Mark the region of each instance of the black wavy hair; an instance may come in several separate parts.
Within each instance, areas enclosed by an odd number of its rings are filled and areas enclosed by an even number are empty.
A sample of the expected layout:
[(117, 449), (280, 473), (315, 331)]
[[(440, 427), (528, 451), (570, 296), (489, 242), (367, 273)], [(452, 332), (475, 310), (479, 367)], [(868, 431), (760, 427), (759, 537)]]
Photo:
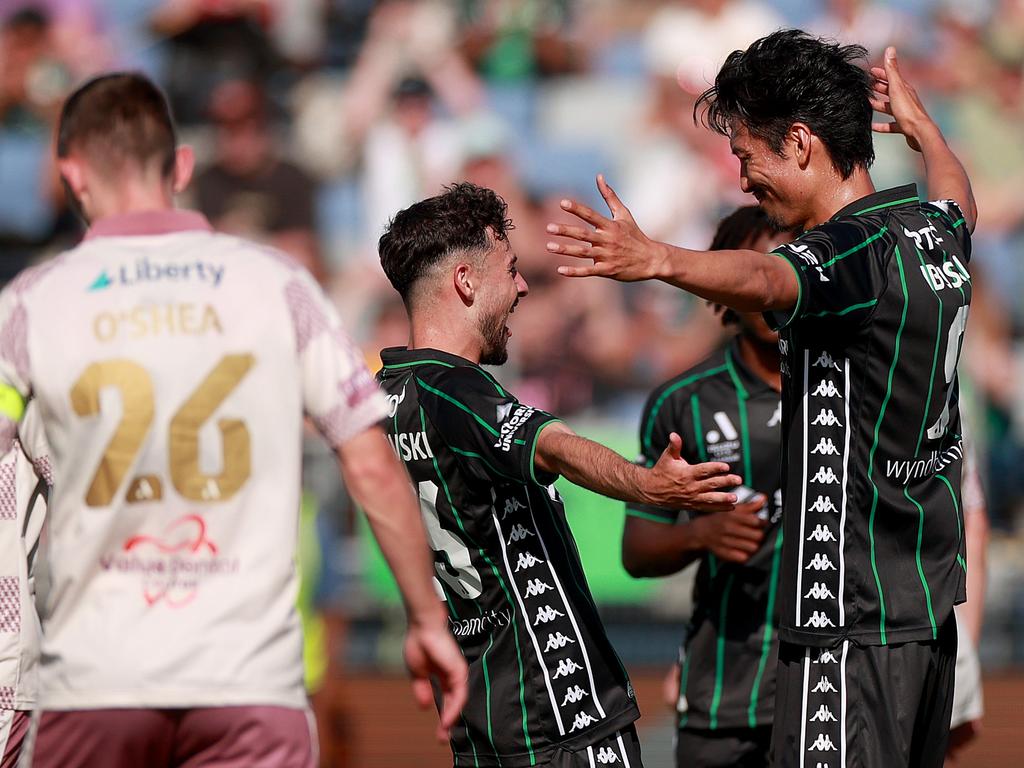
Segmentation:
[[(768, 216), (760, 206), (752, 205), (739, 207), (720, 221), (708, 250), (733, 250), (751, 246), (763, 234), (774, 236), (788, 231), (780, 228), (776, 222)], [(722, 310), (721, 318), (723, 325), (728, 325), (739, 321), (733, 310), (716, 303), (708, 302), (713, 308)]]
[(765, 140), (776, 153), (782, 155), (785, 135), (794, 122), (804, 122), (824, 144), (837, 170), (846, 180), (857, 167), (869, 168), (874, 159), (871, 125), (872, 111), (869, 101), (871, 77), (859, 62), (867, 58), (867, 49), (858, 45), (842, 45), (793, 28), (775, 32), (757, 40), (744, 51), (738, 50), (729, 55), (717, 75), (714, 84), (698, 98), (694, 108), (695, 120), (702, 109), (704, 125), (728, 137), (736, 121), (742, 124), (755, 136)]
[(452, 254), (459, 252), (486, 251), (491, 247), (488, 230), (497, 241), (505, 241), (513, 225), (507, 214), (507, 206), (504, 200), (492, 190), (466, 182), (445, 186), (443, 193), (418, 202), (396, 214), (379, 240), (378, 251), (383, 271), (408, 307), (412, 289), (426, 272)]

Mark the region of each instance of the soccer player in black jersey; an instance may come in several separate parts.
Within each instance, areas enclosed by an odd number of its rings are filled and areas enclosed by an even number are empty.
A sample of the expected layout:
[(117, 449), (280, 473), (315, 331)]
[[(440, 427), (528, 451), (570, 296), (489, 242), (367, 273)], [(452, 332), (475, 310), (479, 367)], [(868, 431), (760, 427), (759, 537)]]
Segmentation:
[[(779, 766), (941, 766), (948, 737), (956, 640), (953, 604), (964, 601), (966, 568), (960, 488), (962, 451), (956, 370), (971, 297), (970, 238), (978, 214), (967, 175), (911, 87), (901, 76), (894, 48), (870, 74), (857, 65), (865, 49), (820, 40), (795, 30), (782, 30), (730, 55), (701, 101), (709, 125), (728, 136), (740, 163), (740, 186), (755, 196), (770, 216), (804, 234), (767, 255), (752, 250), (692, 251), (650, 241), (601, 177), (598, 184), (613, 214), (610, 220), (570, 200), (562, 205), (592, 227), (549, 225), (548, 231), (580, 242), (548, 244), (551, 251), (594, 260), (592, 265), (559, 268), (568, 276), (602, 275), (624, 281), (657, 278), (740, 311), (765, 311), (780, 334), (783, 381), (784, 541), (780, 591), (780, 653), (773, 738), (774, 763)], [(873, 158), (871, 130), (901, 134), (924, 158), (929, 202), (921, 202), (913, 185), (875, 192), (867, 169)], [(892, 116), (893, 121), (872, 123), (872, 110)]]
[(645, 469), (574, 433), (549, 414), (519, 402), (481, 364), (503, 364), (507, 357), (509, 315), (528, 290), (508, 241), (505, 203), (492, 191), (460, 183), (397, 214), (378, 243), (383, 269), (405, 302), (411, 321), (410, 347), (383, 350), (379, 378), (392, 406), (385, 426), (418, 491), (430, 544), (435, 554), (436, 587), (449, 612), (450, 626), (470, 666), (468, 702), (450, 740), (457, 766), (641, 766), (635, 722), (639, 714), (628, 677), (606, 637), (587, 584), (554, 482), (558, 476), (614, 498), (662, 506), (719, 510), (732, 508), (737, 495), (727, 490), (741, 482), (721, 461), (692, 465), (681, 459), (679, 435), (668, 435), (659, 460)]
[[(675, 754), (678, 768), (764, 768), (768, 766), (778, 649), (777, 594), (783, 537), (781, 525), (781, 424), (778, 337), (758, 313), (738, 313), (721, 307), (724, 322), (738, 325), (739, 333), (725, 349), (655, 389), (647, 401), (640, 423), (641, 461), (650, 465), (656, 450), (673, 431), (681, 434), (685, 459), (696, 462), (712, 458), (729, 463), (744, 478), (740, 498), (758, 495), (733, 509), (705, 515), (690, 515), (685, 511), (629, 504), (623, 538), (623, 565), (633, 576), (664, 576), (700, 560), (694, 592), (694, 608), (681, 654), (683, 666), (677, 667), (679, 728)], [(758, 206), (746, 206), (721, 221), (710, 249), (748, 248), (767, 251), (792, 237), (776, 229)]]

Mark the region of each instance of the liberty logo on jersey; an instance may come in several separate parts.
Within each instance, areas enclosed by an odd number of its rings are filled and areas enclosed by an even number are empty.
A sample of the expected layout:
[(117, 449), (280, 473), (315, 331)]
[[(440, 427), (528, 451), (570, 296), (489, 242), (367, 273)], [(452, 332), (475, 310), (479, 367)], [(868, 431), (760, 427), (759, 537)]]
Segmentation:
[(226, 267), (222, 264), (198, 261), (179, 263), (154, 263), (144, 257), (139, 259), (132, 265), (123, 265), (110, 269), (104, 268), (86, 289), (91, 292), (103, 290), (118, 285), (127, 287), (142, 283), (175, 282), (183, 282), (194, 281), (218, 287), (222, 281)]

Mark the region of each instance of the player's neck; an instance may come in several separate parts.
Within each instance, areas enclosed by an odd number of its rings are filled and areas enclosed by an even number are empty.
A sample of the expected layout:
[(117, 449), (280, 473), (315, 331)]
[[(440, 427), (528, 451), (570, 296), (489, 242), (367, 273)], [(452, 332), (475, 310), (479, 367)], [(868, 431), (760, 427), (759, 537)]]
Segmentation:
[(471, 335), (452, 330), (453, 326), (436, 320), (426, 321), (414, 317), (411, 322), (410, 337), (408, 345), (409, 350), (428, 348), (438, 350), (464, 358), (479, 365), (482, 350), (480, 341)]
[(815, 197), (808, 219), (802, 227), (806, 231), (830, 219), (838, 212), (851, 203), (873, 193), (875, 188), (867, 168), (858, 166), (846, 180), (841, 179), (837, 176), (827, 184), (822, 185), (822, 190)]
[(744, 332), (737, 337), (739, 354), (745, 364), (757, 377), (761, 379), (773, 389), (781, 392), (782, 386), (781, 379), (779, 350), (777, 345), (764, 343), (749, 336)]
[(119, 185), (97, 188), (93, 191), (89, 213), (91, 223), (114, 216), (143, 212), (169, 210), (174, 208), (173, 194), (166, 185), (138, 183), (131, 180)]

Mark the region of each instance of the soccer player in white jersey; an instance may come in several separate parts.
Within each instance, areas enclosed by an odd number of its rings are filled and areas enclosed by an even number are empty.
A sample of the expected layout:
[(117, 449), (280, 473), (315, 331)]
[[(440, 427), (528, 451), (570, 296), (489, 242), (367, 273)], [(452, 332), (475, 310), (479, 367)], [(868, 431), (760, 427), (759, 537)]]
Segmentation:
[[(466, 670), (431, 585), (432, 568), (416, 502), (402, 468), (377, 424), (388, 408), (313, 277), (274, 251), (214, 232), (199, 214), (173, 209), (173, 196), (185, 187), (193, 165), (190, 149), (178, 146), (164, 96), (141, 75), (113, 74), (94, 79), (69, 96), (61, 114), (57, 151), (61, 179), (91, 227), (81, 246), (21, 275), (0, 294), (0, 400), (11, 403), (35, 401), (50, 446), (55, 479), (48, 511), (50, 589), (44, 612), (38, 729), (23, 761), (42, 768), (153, 766), (284, 768), (314, 766), (316, 753), (303, 686), (295, 563), (302, 425), (305, 413), (336, 450), (348, 489), (364, 509), (402, 590), (410, 619), (405, 653), (420, 704), (429, 704), (433, 676), (444, 699), (439, 731), (452, 726), (464, 701)], [(10, 446), (19, 429), (16, 411), (7, 407), (0, 422), (0, 453)]]
[(46, 500), (51, 475), (48, 453), (34, 405), (23, 413), (20, 401), (0, 398), (0, 409), (22, 419), (21, 442), (16, 441), (0, 461), (0, 768), (13, 768), (17, 763), (29, 725), (30, 714), (36, 703), (40, 629), (34, 602), (35, 594), (33, 567), (46, 508)]

